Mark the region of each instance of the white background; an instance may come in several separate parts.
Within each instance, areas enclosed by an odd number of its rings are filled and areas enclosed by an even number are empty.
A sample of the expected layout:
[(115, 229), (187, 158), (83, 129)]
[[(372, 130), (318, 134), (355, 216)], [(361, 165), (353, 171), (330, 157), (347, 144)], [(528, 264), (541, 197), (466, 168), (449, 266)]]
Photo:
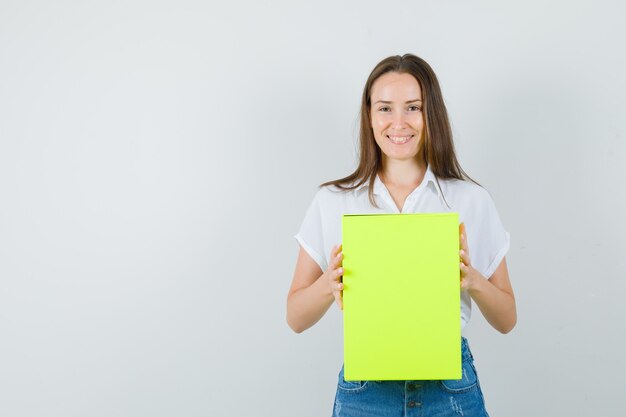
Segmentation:
[(452, 121), (460, 161), (467, 172), (491, 192), (513, 244), (507, 257), (518, 304), (519, 325), (505, 337), (488, 326), (477, 309), (467, 330), (491, 416), (619, 416), (622, 402), (626, 339), (624, 213), (626, 89), (625, 6), (619, 1), (488, 2), (480, 1), (394, 2), (20, 1), (0, 1), (0, 415), (9, 417), (216, 416), (330, 416), (342, 353), (341, 315), (334, 307), (316, 326), (297, 336), (285, 323), (285, 303), (298, 248), (293, 238), (319, 183), (346, 175), (354, 168), (360, 96), (369, 71), (385, 56), (412, 52), (426, 59), (438, 74)]

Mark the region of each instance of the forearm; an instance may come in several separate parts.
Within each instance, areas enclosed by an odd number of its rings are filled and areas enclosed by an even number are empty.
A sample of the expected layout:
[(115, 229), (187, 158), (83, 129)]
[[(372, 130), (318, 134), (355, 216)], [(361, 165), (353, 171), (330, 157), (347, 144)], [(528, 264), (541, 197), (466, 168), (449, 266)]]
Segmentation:
[(502, 333), (507, 333), (512, 330), (516, 323), (517, 318), (515, 300), (513, 295), (496, 287), (487, 279), (482, 276), (475, 279), (472, 289), (467, 289), (471, 297), (478, 306), (481, 312), (485, 318), (494, 328)]
[(287, 321), (289, 325), (297, 334), (309, 328), (319, 321), (327, 311), (333, 302), (334, 297), (327, 283), (321, 275), (315, 282), (309, 286), (298, 290), (289, 295), (287, 302)]

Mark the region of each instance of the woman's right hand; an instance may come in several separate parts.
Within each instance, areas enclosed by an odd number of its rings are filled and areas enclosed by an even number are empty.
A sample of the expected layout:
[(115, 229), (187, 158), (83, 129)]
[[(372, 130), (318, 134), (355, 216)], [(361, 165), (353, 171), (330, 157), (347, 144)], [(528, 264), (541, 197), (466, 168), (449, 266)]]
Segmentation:
[(342, 262), (343, 258), (342, 249), (342, 245), (340, 244), (333, 247), (331, 251), (329, 266), (324, 274), (324, 278), (327, 282), (337, 304), (342, 311), (343, 309), (342, 295), (343, 287), (342, 279), (343, 271)]

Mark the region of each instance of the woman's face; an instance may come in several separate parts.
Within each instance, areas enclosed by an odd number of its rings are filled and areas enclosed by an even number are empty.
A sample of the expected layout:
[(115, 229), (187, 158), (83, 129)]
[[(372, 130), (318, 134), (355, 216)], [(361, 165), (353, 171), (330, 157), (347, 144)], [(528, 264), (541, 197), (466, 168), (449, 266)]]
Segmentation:
[(375, 139), (383, 154), (383, 158), (403, 160), (414, 158), (419, 154), (422, 144), (423, 133), (425, 124), (422, 112), (422, 97), (420, 85), (412, 75), (406, 73), (388, 72), (379, 77), (373, 84), (371, 91), (371, 122)]

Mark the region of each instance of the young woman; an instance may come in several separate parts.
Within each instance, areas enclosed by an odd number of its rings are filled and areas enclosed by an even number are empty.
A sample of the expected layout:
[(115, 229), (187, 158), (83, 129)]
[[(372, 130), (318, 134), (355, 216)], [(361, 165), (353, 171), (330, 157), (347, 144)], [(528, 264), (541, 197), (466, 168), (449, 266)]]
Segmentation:
[[(301, 246), (287, 302), (287, 322), (294, 331), (299, 333), (314, 325), (335, 301), (342, 308), (342, 285), (341, 216), (347, 213), (420, 213), (453, 211), (459, 213), (461, 328), (469, 321), (472, 299), (489, 323), (500, 332), (507, 333), (516, 325), (516, 312), (514, 296), (509, 279), (505, 257), (509, 247), (509, 235), (502, 226), (494, 204), (488, 192), (470, 179), (460, 166), (456, 158), (449, 121), (437, 78), (429, 65), (423, 60), (411, 54), (387, 57), (375, 67), (367, 80), (362, 97), (360, 133), (360, 162), (355, 172), (344, 178), (322, 184), (306, 214), (296, 238)], [(411, 414), (429, 416), (487, 416), (482, 394), (467, 341), (462, 337), (462, 379), (438, 381), (344, 381), (342, 367), (339, 376), (333, 416), (398, 416)]]

